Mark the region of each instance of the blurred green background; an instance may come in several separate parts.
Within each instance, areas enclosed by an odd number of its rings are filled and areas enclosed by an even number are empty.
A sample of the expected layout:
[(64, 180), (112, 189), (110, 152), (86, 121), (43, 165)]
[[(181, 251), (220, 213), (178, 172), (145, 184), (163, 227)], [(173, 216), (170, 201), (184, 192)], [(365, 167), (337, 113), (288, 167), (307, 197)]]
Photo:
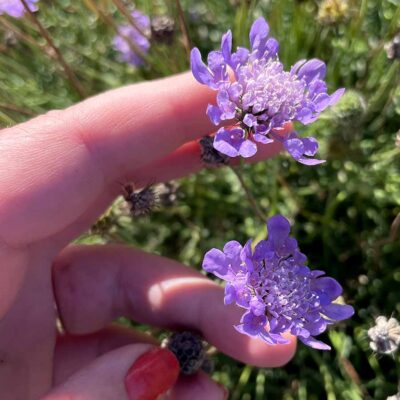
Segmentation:
[[(188, 41), (200, 48), (203, 54), (218, 47), (222, 32), (233, 28), (235, 45), (248, 45), (248, 30), (255, 17), (263, 15), (270, 24), (271, 32), (281, 43), (280, 58), (288, 67), (300, 58), (319, 57), (328, 63), (327, 81), (331, 90), (345, 86), (348, 92), (335, 108), (323, 114), (318, 122), (299, 130), (318, 138), (321, 144), (320, 156), (329, 162), (316, 168), (302, 166), (284, 154), (256, 165), (244, 167), (245, 180), (261, 206), (270, 215), (280, 212), (295, 222), (294, 231), (303, 252), (308, 255), (310, 268), (320, 268), (343, 283), (345, 300), (356, 308), (356, 314), (352, 319), (337, 326), (320, 338), (333, 346), (332, 352), (320, 352), (300, 345), (293, 362), (281, 369), (259, 369), (246, 366), (223, 355), (215, 355), (216, 370), (213, 376), (230, 389), (232, 399), (347, 399), (383, 399), (397, 392), (400, 372), (400, 356), (378, 356), (369, 349), (367, 331), (377, 315), (400, 317), (400, 244), (398, 238), (400, 203), (400, 135), (396, 142), (396, 135), (400, 128), (400, 60), (388, 57), (387, 49), (400, 28), (400, 0), (263, 0), (174, 0), (124, 1), (126, 8), (134, 7), (150, 16), (167, 15), (175, 20), (176, 30), (173, 44), (153, 43), (145, 66), (137, 69), (121, 62), (111, 44), (116, 25), (127, 22), (112, 0), (40, 0), (36, 16), (47, 31), (83, 87), (85, 97), (129, 83), (165, 76), (188, 69)], [(236, 239), (243, 242), (250, 237), (262, 238), (267, 229), (253, 214), (236, 176), (227, 168), (206, 170), (177, 182), (178, 198), (172, 206), (159, 208), (149, 216), (133, 221), (123, 213), (118, 201), (80, 241), (88, 243), (121, 242), (177, 259), (199, 269), (203, 255), (211, 247), (222, 247), (227, 240)], [(82, 98), (73, 86), (33, 21), (27, 16), (20, 20), (0, 15), (0, 126), (6, 127), (51, 109), (67, 107)], [(181, 30), (183, 18), (187, 27), (187, 35)], [(164, 332), (152, 330), (161, 337)]]

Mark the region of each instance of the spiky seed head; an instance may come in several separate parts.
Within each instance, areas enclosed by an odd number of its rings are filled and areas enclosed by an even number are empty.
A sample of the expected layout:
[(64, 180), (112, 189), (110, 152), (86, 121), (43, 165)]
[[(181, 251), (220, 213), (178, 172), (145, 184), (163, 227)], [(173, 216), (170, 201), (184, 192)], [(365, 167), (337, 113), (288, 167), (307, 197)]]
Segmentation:
[(132, 216), (137, 217), (149, 214), (158, 204), (158, 198), (156, 192), (150, 185), (138, 191), (134, 191), (134, 188), (132, 184), (128, 184), (123, 186), (123, 196), (125, 200), (129, 203)]
[(204, 163), (211, 166), (215, 166), (228, 165), (230, 157), (226, 155), (221, 153), (213, 147), (214, 138), (210, 136), (205, 136), (199, 141), (201, 149), (201, 158)]
[(185, 375), (191, 375), (195, 373), (200, 369), (201, 369), (206, 358), (206, 355), (204, 343), (198, 335), (188, 331), (174, 333), (164, 342), (164, 346), (174, 353), (178, 360), (179, 361), (181, 373)]

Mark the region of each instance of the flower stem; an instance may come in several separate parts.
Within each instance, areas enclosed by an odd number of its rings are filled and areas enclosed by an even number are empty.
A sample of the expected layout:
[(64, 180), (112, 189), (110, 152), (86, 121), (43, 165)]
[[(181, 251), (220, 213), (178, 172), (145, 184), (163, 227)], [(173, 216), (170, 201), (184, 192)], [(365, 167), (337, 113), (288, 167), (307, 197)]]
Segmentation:
[(236, 176), (242, 187), (249, 202), (258, 218), (264, 223), (266, 222), (267, 218), (267, 217), (257, 203), (257, 201), (253, 195), (250, 189), (244, 180), (240, 166), (229, 166), (232, 171)]
[(188, 56), (189, 58), (192, 46), (187, 26), (185, 19), (184, 13), (181, 5), (180, 0), (176, 0), (176, 6), (178, 11), (180, 27), (183, 35), (184, 46)]
[(127, 19), (132, 26), (144, 37), (150, 40), (151, 36), (149, 33), (144, 31), (135, 21), (128, 10), (123, 3), (119, 0), (112, 0), (114, 4), (118, 9)]
[(30, 117), (35, 116), (35, 114), (34, 112), (24, 108), (19, 107), (15, 105), (10, 104), (0, 103), (0, 109), (4, 109), (10, 111), (16, 112)]
[(22, 3), (25, 9), (29, 14), (30, 18), (37, 27), (42, 35), (45, 39), (49, 46), (54, 52), (56, 58), (62, 67), (65, 73), (71, 84), (81, 98), (85, 98), (86, 96), (85, 90), (66, 61), (58, 48), (53, 41), (47, 29), (43, 26), (34, 13), (30, 9), (25, 0), (21, 0)]
[(38, 47), (43, 50), (44, 48), (48, 54), (47, 48), (45, 49), (43, 45), (41, 45), (33, 39), (31, 37), (20, 30), (15, 26), (11, 23), (7, 21), (4, 17), (0, 16), (0, 23), (4, 28), (5, 32), (6, 31), (8, 30), (14, 33), (19, 39), (23, 40), (32, 46), (37, 47)]
[(116, 34), (121, 36), (128, 44), (131, 50), (139, 57), (145, 61), (148, 62), (147, 54), (143, 52), (140, 48), (129, 36), (125, 35), (120, 32), (118, 27), (111, 16), (107, 12), (103, 11), (102, 7), (97, 5), (93, 1), (89, 0), (89, 4), (93, 6), (96, 11), (101, 19), (109, 26), (113, 29)]

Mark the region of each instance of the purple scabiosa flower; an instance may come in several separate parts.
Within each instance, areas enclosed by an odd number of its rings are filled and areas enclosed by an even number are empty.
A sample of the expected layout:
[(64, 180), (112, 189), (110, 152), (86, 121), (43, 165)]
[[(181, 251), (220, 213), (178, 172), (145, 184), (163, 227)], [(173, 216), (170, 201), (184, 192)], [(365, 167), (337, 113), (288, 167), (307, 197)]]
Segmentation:
[[(7, 14), (13, 17), (17, 18), (21, 18), (25, 13), (25, 8), (23, 4), (20, 0), (0, 0), (0, 15)], [(25, 0), (28, 6), (31, 11), (37, 11), (37, 7), (35, 3), (39, 2), (37, 1), (39, 0)]]
[(288, 332), (298, 337), (302, 342), (311, 347), (322, 350), (327, 350), (331, 348), (314, 337), (324, 332), (327, 326), (335, 322), (351, 317), (355, 311), (351, 306), (333, 302), (342, 294), (342, 288), (335, 279), (325, 276), (325, 272), (318, 270), (310, 270), (305, 264), (307, 260), (306, 256), (300, 252), (296, 240), (290, 236), (290, 225), (288, 220), (279, 214), (267, 220), (268, 239), (260, 241), (252, 251), (251, 240), (243, 246), (236, 241), (229, 241), (222, 250), (212, 249), (206, 253), (203, 263), (204, 270), (226, 281), (224, 304), (235, 303), (245, 310), (239, 324), (235, 325), (236, 330), (247, 335), (260, 338), (270, 345), (288, 342), (281, 334)]
[[(231, 157), (251, 157), (257, 152), (257, 143), (266, 144), (276, 141), (281, 142), (294, 159), (304, 164), (315, 165), (325, 161), (312, 158), (318, 150), (318, 143), (313, 137), (300, 138), (296, 132), (286, 133), (283, 128), (286, 123), (296, 121), (306, 125), (315, 121), (323, 110), (337, 102), (345, 91), (341, 88), (329, 96), (325, 80), (326, 66), (320, 59), (300, 60), (287, 72), (277, 56), (279, 45), (275, 39), (269, 37), (269, 27), (264, 18), (260, 17), (253, 24), (250, 31), (250, 50), (239, 46), (232, 54), (232, 34), (230, 30), (222, 36), (221, 50), (210, 52), (207, 59), (208, 67), (203, 63), (200, 52), (196, 47), (191, 51), (191, 66), (193, 74), (197, 81), (217, 91), (217, 105), (208, 104), (207, 116), (216, 126), (226, 120), (232, 121), (231, 127), (220, 128), (215, 137), (214, 146), (218, 151)], [(229, 69), (233, 74), (229, 75)]]
[(136, 25), (141, 31), (141, 32), (133, 26), (129, 24), (119, 26), (118, 31), (118, 35), (115, 36), (113, 42), (114, 47), (120, 54), (121, 60), (135, 66), (140, 66), (144, 64), (144, 61), (140, 54), (139, 54), (132, 49), (131, 43), (135, 44), (142, 52), (143, 54), (147, 54), (150, 47), (150, 42), (147, 37), (143, 35), (143, 33), (150, 34), (151, 26), (149, 17), (136, 10), (131, 13), (131, 15)]

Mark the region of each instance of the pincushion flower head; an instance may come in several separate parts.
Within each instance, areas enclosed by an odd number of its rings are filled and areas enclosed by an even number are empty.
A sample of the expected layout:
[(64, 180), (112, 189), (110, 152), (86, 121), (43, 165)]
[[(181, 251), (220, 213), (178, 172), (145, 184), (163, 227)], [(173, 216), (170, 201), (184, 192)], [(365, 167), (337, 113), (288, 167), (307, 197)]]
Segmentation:
[[(26, 10), (21, 0), (0, 0), (0, 15), (4, 14), (5, 13), (15, 18), (20, 18), (24, 15)], [(37, 11), (38, 7), (34, 4), (38, 2), (38, 0), (25, 0), (26, 3), (31, 11)]]
[(118, 35), (115, 36), (113, 42), (114, 47), (120, 54), (121, 60), (135, 66), (139, 66), (144, 64), (144, 60), (138, 52), (134, 50), (132, 43), (144, 54), (148, 53), (150, 46), (150, 41), (146, 35), (150, 33), (151, 27), (150, 18), (135, 9), (131, 14), (136, 26), (140, 29), (137, 29), (130, 24), (122, 25), (118, 27)]
[(232, 54), (232, 34), (230, 30), (222, 36), (221, 50), (209, 52), (207, 60), (208, 66), (203, 63), (200, 52), (196, 47), (191, 51), (191, 66), (194, 77), (201, 83), (217, 91), (217, 105), (208, 104), (207, 115), (216, 126), (223, 121), (231, 121), (231, 126), (220, 128), (215, 137), (214, 146), (218, 151), (231, 157), (251, 157), (257, 152), (257, 143), (266, 144), (276, 141), (280, 141), (292, 157), (303, 164), (314, 165), (324, 161), (313, 158), (318, 149), (318, 142), (312, 137), (300, 138), (296, 132), (285, 133), (284, 126), (287, 122), (297, 121), (304, 125), (314, 122), (323, 110), (337, 102), (345, 91), (341, 88), (329, 96), (325, 80), (326, 66), (321, 60), (315, 59), (298, 61), (289, 71), (285, 71), (283, 65), (278, 58), (279, 43), (273, 38), (269, 37), (269, 27), (264, 18), (260, 17), (253, 24), (250, 31), (250, 50), (239, 46)]
[(296, 336), (305, 344), (316, 349), (329, 350), (329, 346), (314, 338), (335, 322), (352, 317), (354, 310), (350, 305), (339, 304), (334, 301), (342, 294), (342, 289), (338, 282), (320, 270), (310, 270), (305, 264), (307, 260), (306, 256), (300, 252), (296, 240), (289, 236), (290, 230), (289, 221), (281, 215), (277, 215), (267, 220), (268, 239), (260, 241), (252, 251), (251, 240), (243, 246), (236, 241), (229, 241), (222, 250), (212, 249), (205, 254), (203, 265), (204, 270), (226, 281), (224, 303), (229, 304), (234, 303), (245, 310), (241, 319), (235, 327), (240, 333), (263, 339), (268, 344), (288, 343), (282, 334), (288, 332)]

